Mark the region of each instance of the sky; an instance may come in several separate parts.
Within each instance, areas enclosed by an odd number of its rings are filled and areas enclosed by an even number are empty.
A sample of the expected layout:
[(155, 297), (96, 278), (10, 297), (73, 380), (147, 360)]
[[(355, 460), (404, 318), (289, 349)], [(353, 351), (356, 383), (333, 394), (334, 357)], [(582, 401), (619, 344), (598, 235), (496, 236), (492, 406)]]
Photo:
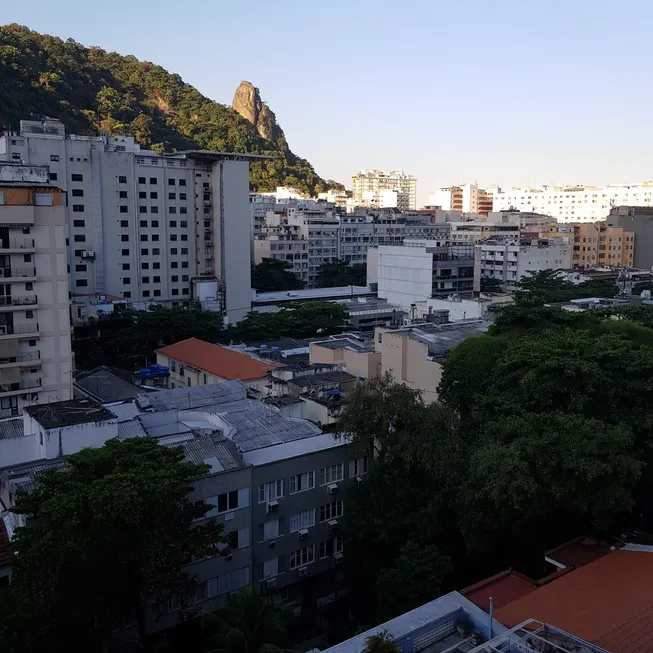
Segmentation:
[(426, 203), (429, 192), (443, 186), (467, 182), (506, 188), (541, 183), (597, 185), (653, 179), (653, 100), (651, 31), (653, 2), (634, 0), (448, 0), (328, 0), (113, 0), (101, 3), (96, 0), (0, 0), (2, 22), (17, 22), (36, 30), (156, 62), (198, 88), (206, 96), (229, 105), (240, 80), (252, 81), (276, 115), (292, 150), (312, 163), (319, 175), (351, 185), (351, 176), (361, 168), (402, 169), (418, 178), (418, 203)]

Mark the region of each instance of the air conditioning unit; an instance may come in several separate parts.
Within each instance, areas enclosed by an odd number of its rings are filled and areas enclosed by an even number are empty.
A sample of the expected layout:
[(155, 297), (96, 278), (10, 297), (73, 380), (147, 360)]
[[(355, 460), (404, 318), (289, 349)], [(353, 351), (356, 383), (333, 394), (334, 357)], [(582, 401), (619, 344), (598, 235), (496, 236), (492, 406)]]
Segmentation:
[(230, 553), (226, 555), (225, 558), (226, 561), (230, 561), (233, 560), (233, 555), (234, 554)]
[(358, 476), (356, 478), (356, 482), (360, 484), (360, 483), (364, 482), (363, 481), (362, 477)]
[(268, 543), (268, 547), (270, 548), (274, 548), (276, 544), (276, 541), (274, 540), (270, 540)]
[(333, 530), (337, 528), (338, 524), (338, 521), (335, 519), (328, 521), (327, 524), (329, 530)]
[(93, 259), (95, 258), (95, 251), (91, 250), (84, 250), (82, 253), (82, 258)]
[(301, 577), (306, 577), (308, 574), (308, 568), (306, 567), (300, 567), (298, 571), (298, 576)]
[(298, 531), (298, 538), (301, 539), (305, 539), (307, 538), (309, 533), (308, 529), (302, 529)]
[(327, 486), (327, 492), (330, 494), (336, 494), (338, 490), (338, 488), (337, 484), (334, 483)]
[(7, 333), (7, 326), (5, 325), (0, 325), (0, 335), (6, 335)]
[(273, 512), (277, 510), (279, 505), (278, 501), (276, 500), (270, 500), (268, 504), (268, 510), (269, 512)]
[(266, 583), (266, 587), (269, 589), (275, 588), (276, 586), (276, 577), (271, 578), (267, 579)]
[(344, 558), (344, 557), (342, 553), (338, 553), (334, 555), (333, 558), (335, 564), (341, 564)]

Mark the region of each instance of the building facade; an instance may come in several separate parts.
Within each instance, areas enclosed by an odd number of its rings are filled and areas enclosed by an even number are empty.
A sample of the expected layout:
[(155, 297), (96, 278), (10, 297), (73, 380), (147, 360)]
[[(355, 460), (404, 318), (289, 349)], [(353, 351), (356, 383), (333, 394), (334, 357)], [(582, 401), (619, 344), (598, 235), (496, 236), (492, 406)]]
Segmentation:
[(177, 304), (200, 298), (199, 280), (215, 281), (207, 287), (225, 307), (228, 318), (235, 322), (247, 312), (251, 288), (250, 258), (251, 238), (249, 195), (249, 155), (198, 152), (188, 152), (165, 156), (141, 149), (132, 137), (66, 135), (62, 122), (54, 120), (21, 121), (20, 133), (0, 135), (0, 159), (32, 165), (49, 165), (50, 179), (69, 195), (66, 217), (71, 290), (72, 294), (105, 293), (123, 297), (136, 304), (160, 303)]
[(653, 180), (641, 183), (631, 184), (609, 185), (601, 188), (588, 186), (556, 186), (542, 185), (531, 188), (517, 188), (506, 191), (499, 191), (494, 194), (493, 205), (494, 211), (514, 208), (527, 211), (532, 211), (549, 215), (562, 222), (593, 222), (606, 219), (612, 208), (620, 206), (634, 206), (649, 207), (653, 206)]
[(30, 166), (0, 163), (0, 290), (0, 417), (18, 416), (26, 406), (70, 399), (72, 395), (72, 356), (66, 256), (65, 196), (53, 181), (49, 180), (47, 166)]
[[(416, 209), (416, 178), (401, 171), (386, 171), (367, 169), (363, 169), (352, 178), (353, 190), (352, 202), (355, 207), (383, 208), (382, 203), (388, 208), (396, 208), (403, 211)], [(392, 198), (389, 194), (383, 191), (395, 192)], [(396, 203), (390, 207), (391, 199)]]
[(458, 211), (464, 213), (476, 213), (482, 215), (486, 215), (493, 210), (493, 193), (492, 191), (479, 188), (476, 183), (467, 183), (459, 186), (451, 186), (442, 188), (429, 195), (429, 205), (440, 208), (447, 211)]
[(631, 241), (634, 237), (634, 242), (629, 243), (634, 251), (633, 260), (634, 267), (642, 269), (653, 268), (653, 208), (647, 208), (643, 206), (620, 206), (613, 209), (607, 217), (606, 226), (622, 228), (631, 235)]

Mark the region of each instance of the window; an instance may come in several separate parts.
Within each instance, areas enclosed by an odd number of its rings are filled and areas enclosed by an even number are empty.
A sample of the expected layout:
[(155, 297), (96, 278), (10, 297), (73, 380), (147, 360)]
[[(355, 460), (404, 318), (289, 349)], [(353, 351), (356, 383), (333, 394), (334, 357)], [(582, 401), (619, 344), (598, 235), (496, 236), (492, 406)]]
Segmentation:
[(283, 497), (283, 478), (278, 480), (259, 485), (259, 503), (265, 503)]
[(315, 556), (314, 545), (309, 545), (290, 553), (290, 569), (294, 569), (314, 562)]
[(174, 178), (169, 178), (168, 181), (168, 185), (170, 186), (174, 186), (175, 184), (176, 183)]
[(178, 282), (178, 275), (172, 275), (171, 278), (171, 282)]
[(149, 225), (148, 224), (146, 220), (140, 220), (140, 224), (139, 222), (141, 228), (145, 228)]
[(140, 236), (140, 240), (141, 242), (145, 242), (148, 241), (148, 235), (146, 234), (141, 234)]
[(73, 173), (71, 176), (71, 181), (76, 182), (82, 182), (83, 180), (83, 174), (77, 173)]
[(49, 179), (52, 181), (56, 181), (58, 178), (58, 174), (56, 173), (49, 173)]
[(76, 227), (83, 227), (85, 226), (85, 222), (84, 220), (76, 219), (78, 220), (73, 220), (73, 226)]
[(184, 255), (188, 255), (188, 248), (181, 248), (181, 254)]
[(73, 207), (73, 212), (84, 212), (84, 205), (76, 204), (74, 204)]
[(153, 295), (156, 297), (160, 297), (161, 295), (161, 291), (157, 289), (156, 288), (153, 292)]
[(365, 474), (367, 470), (367, 457), (362, 457), (353, 461), (349, 461), (349, 478), (357, 477), (361, 476)]
[(130, 263), (123, 263), (122, 265), (122, 269), (125, 271), (130, 270)]
[(123, 294), (123, 298), (127, 299), (131, 298), (131, 291), (123, 291), (122, 296)]
[(323, 522), (331, 520), (343, 516), (343, 500), (338, 500), (336, 501), (325, 504), (320, 507), (320, 521)]
[(188, 261), (184, 261), (181, 263), (181, 267), (184, 268), (188, 268), (189, 266)]
[(33, 289), (33, 283), (31, 282), (27, 282), (25, 285), (25, 290), (28, 291), (32, 291)]
[(157, 199), (158, 197), (158, 193), (156, 192), (151, 192), (150, 194), (150, 198), (153, 199)]
[(169, 200), (175, 200), (176, 198), (176, 193), (170, 192), (168, 195)]
[(86, 272), (87, 270), (87, 265), (83, 264), (79, 264), (75, 266), (75, 271), (78, 272)]
[(182, 275), (181, 279), (183, 283), (184, 282), (188, 282), (189, 280), (189, 279), (188, 275)]
[(170, 254), (172, 255), (176, 255), (178, 253), (178, 249), (176, 248), (171, 248), (170, 250)]
[(185, 187), (186, 185), (186, 180), (184, 179), (179, 179), (179, 186), (181, 186)]
[(50, 155), (50, 161), (53, 162), (58, 162), (60, 159), (61, 158), (57, 155)]
[(153, 283), (160, 283), (160, 276), (154, 276), (153, 279)]
[(210, 194), (208, 193), (204, 193), (203, 196), (203, 200), (205, 201), (209, 201), (210, 199)]
[(145, 256), (149, 254), (149, 250), (146, 248), (142, 248), (141, 251), (141, 255)]
[(147, 213), (147, 206), (139, 206), (139, 213)]
[(120, 192), (119, 190), (119, 198), (123, 198), (126, 199), (127, 197), (127, 191), (125, 191), (121, 190)]
[(88, 283), (86, 279), (77, 279), (76, 282), (76, 286), (79, 287), (87, 287), (88, 285)]
[(180, 207), (180, 214), (187, 214), (187, 208), (185, 207)]
[(326, 558), (338, 553), (341, 553), (343, 549), (343, 542), (341, 538), (335, 538), (320, 542), (320, 548), (319, 553), (320, 559)]
[(15, 160), (21, 160), (21, 156), (20, 153), (16, 152), (12, 153), (12, 159)]
[(180, 227), (185, 228), (188, 226), (186, 220), (182, 220), (181, 222), (180, 220)]
[(169, 209), (169, 213), (172, 214), (176, 214), (176, 207), (172, 206), (170, 206)]
[(264, 523), (264, 533), (263, 537), (265, 541), (277, 538), (280, 532), (279, 523), (279, 519), (275, 519)]
[(84, 195), (83, 189), (72, 189), (72, 196), (75, 197), (83, 197)]
[(217, 504), (218, 514), (234, 510), (238, 508), (239, 504), (238, 497), (239, 499), (239, 494), (237, 490), (222, 494), (217, 496)]
[(126, 176), (119, 176), (118, 179), (119, 183), (127, 183), (127, 179)]
[(151, 227), (156, 228), (158, 228), (159, 224), (158, 220), (152, 220), (151, 223)]
[(141, 184), (145, 184), (146, 182), (146, 178), (144, 177), (138, 177), (138, 183)]
[(159, 241), (159, 236), (158, 234), (154, 234), (151, 236), (151, 240), (155, 242)]
[(74, 242), (85, 242), (86, 240), (85, 235), (77, 234), (78, 235), (74, 235)]
[(153, 267), (151, 268), (156, 270), (160, 269), (160, 263), (158, 262), (153, 262), (152, 266)]
[(169, 223), (170, 228), (176, 228), (177, 226), (177, 222), (173, 220), (172, 219)]
[(142, 294), (144, 298), (145, 297), (149, 297), (150, 295), (150, 291), (148, 290), (143, 290)]
[(181, 241), (183, 241), (187, 242), (188, 240), (188, 235), (184, 234), (183, 233), (180, 237)]
[(124, 205), (120, 206), (120, 213), (128, 213), (128, 207)]
[(158, 207), (156, 206), (151, 206), (150, 211), (150, 212), (154, 214), (158, 213)]
[(184, 295), (188, 295), (189, 293), (189, 289), (187, 288), (183, 288), (182, 290), (182, 294)]
[(300, 492), (311, 489), (315, 487), (315, 472), (313, 471), (307, 472), (290, 477), (290, 494), (294, 494)]
[(125, 256), (129, 256), (130, 252), (130, 250), (128, 249), (122, 249), (121, 252), (122, 255)]
[(160, 249), (158, 248), (153, 248), (152, 250), (152, 254), (155, 255), (159, 255), (160, 253)]
[(313, 508), (298, 513), (292, 514), (289, 521), (289, 532), (293, 533), (303, 529), (311, 527), (315, 525), (315, 509)]
[(129, 240), (129, 236), (128, 234), (125, 234), (121, 235), (121, 241), (124, 242), (128, 242)]
[(128, 285), (132, 282), (131, 281), (130, 277), (124, 277), (123, 280), (123, 285)]
[(157, 178), (153, 177), (150, 177), (150, 184), (155, 185), (158, 183)]
[(178, 263), (175, 261), (174, 261), (170, 263), (170, 267), (173, 269), (179, 268), (178, 267)]
[(177, 241), (177, 236), (176, 234), (172, 234), (169, 236), (169, 240), (172, 241)]
[(338, 464), (329, 466), (321, 469), (320, 472), (320, 485), (325, 485), (343, 480), (344, 476), (344, 463), (340, 463)]
[(145, 284), (149, 284), (150, 278), (149, 280), (149, 276), (146, 276), (142, 277), (142, 283)]
[[(179, 195), (179, 199), (182, 200), (186, 200), (187, 198), (187, 197), (186, 193), (180, 193)], [(179, 181), (181, 182), (181, 180)], [(181, 185), (181, 183), (179, 184)]]
[(140, 191), (138, 195), (139, 199), (146, 199), (147, 195), (148, 194), (144, 191)]

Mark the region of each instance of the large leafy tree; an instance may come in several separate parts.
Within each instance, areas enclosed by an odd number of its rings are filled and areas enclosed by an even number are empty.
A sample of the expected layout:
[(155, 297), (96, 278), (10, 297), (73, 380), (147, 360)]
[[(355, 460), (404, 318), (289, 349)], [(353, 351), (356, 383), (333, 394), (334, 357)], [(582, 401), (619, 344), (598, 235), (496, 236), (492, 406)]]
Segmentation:
[(324, 263), (319, 266), (317, 272), (316, 287), (320, 288), (325, 287), (335, 287), (351, 285), (363, 286), (367, 285), (366, 276), (366, 266), (359, 264), (351, 264), (346, 261), (339, 259), (334, 259)]
[(29, 527), (18, 529), (14, 542), (16, 554), (10, 591), (12, 611), (2, 619), (0, 634), (3, 650), (38, 652), (48, 649), (75, 652), (104, 651), (111, 639), (111, 632), (125, 615), (135, 618), (142, 642), (145, 635), (144, 617), (146, 604), (173, 594), (183, 597), (192, 587), (192, 580), (182, 569), (192, 556), (216, 555), (216, 545), (222, 542), (222, 526), (213, 519), (192, 523), (205, 515), (207, 507), (194, 505), (187, 498), (193, 480), (206, 472), (206, 466), (186, 462), (180, 450), (162, 447), (148, 437), (124, 441), (112, 440), (100, 448), (84, 450), (68, 458), (66, 469), (39, 474), (37, 487), (31, 494), (19, 494), (13, 512), (29, 517)]
[(518, 285), (521, 291), (526, 293), (542, 302), (552, 303), (559, 302), (566, 302), (571, 300), (592, 297), (599, 297), (610, 298), (614, 297), (619, 293), (619, 289), (615, 282), (610, 280), (590, 280), (574, 284), (566, 279), (563, 271), (550, 269), (535, 272), (529, 271), (522, 277)]
[(285, 261), (266, 258), (252, 268), (252, 287), (259, 292), (264, 292), (290, 290), (303, 289), (304, 283), (292, 270), (292, 265)]

